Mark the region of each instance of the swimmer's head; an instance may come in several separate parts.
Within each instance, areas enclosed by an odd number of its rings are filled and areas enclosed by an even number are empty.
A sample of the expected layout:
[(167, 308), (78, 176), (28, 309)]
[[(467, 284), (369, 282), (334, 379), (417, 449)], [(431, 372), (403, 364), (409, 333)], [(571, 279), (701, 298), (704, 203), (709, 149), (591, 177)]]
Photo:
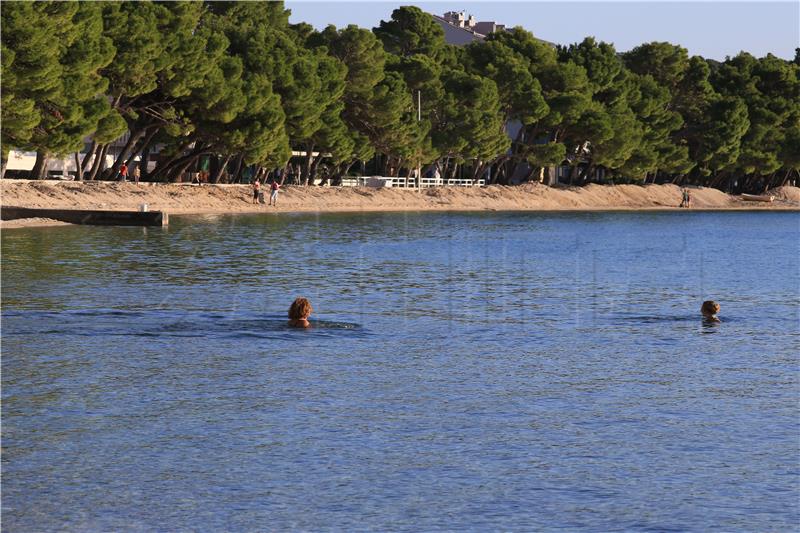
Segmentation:
[(712, 317), (716, 315), (720, 310), (720, 306), (717, 302), (713, 301), (704, 301), (701, 308), (701, 312), (704, 316), (708, 317)]
[(294, 300), (289, 309), (288, 314), (288, 318), (291, 320), (300, 320), (307, 319), (310, 315), (313, 309), (308, 299), (301, 297)]

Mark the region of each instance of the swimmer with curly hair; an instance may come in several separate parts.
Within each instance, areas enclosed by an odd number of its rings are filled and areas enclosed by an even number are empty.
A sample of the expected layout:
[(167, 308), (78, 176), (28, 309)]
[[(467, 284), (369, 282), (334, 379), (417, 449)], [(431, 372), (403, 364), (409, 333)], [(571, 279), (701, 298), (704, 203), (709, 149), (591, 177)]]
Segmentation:
[(288, 314), (289, 321), (288, 323), (289, 327), (307, 328), (311, 326), (307, 318), (312, 314), (313, 309), (308, 299), (301, 297), (294, 300), (289, 309)]
[(720, 306), (717, 302), (713, 301), (704, 301), (701, 307), (701, 312), (705, 320), (713, 322), (720, 322), (720, 319), (716, 315), (720, 310)]

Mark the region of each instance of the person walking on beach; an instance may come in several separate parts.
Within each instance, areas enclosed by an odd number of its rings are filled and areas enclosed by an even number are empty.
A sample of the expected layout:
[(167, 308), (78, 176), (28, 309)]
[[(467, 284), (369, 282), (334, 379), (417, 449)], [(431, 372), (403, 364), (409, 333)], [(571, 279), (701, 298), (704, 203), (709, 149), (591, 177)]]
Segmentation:
[(686, 191), (686, 208), (690, 208), (691, 206), (691, 195), (689, 190), (687, 188)]
[(251, 202), (255, 204), (258, 203), (259, 198), (260, 186), (260, 182), (258, 178), (256, 178), (252, 185), (253, 189), (253, 202)]
[(289, 309), (288, 314), (289, 321), (288, 323), (289, 327), (307, 328), (311, 325), (308, 320), (309, 317), (313, 310), (313, 309), (308, 299), (301, 297), (294, 300)]
[(276, 179), (273, 179), (270, 187), (271, 191), (270, 199), (269, 201), (269, 205), (276, 206), (278, 194), (279, 188), (280, 190), (280, 185)]
[(681, 190), (682, 196), (682, 200), (679, 206), (680, 208), (684, 208), (688, 207), (688, 192), (686, 188), (682, 188)]
[(140, 165), (137, 165), (134, 170), (133, 173), (134, 181), (136, 185), (138, 185), (140, 180), (141, 172)]
[(126, 164), (122, 162), (122, 164), (119, 168), (120, 177), (120, 181), (124, 181), (123, 182), (127, 181), (128, 172), (128, 168)]

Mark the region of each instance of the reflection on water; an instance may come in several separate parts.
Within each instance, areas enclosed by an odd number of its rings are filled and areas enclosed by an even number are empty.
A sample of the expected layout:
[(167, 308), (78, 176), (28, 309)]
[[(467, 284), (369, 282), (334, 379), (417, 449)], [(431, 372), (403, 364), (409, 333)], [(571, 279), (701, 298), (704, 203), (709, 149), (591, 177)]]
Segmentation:
[[(65, 227), (2, 232), (3, 520), (8, 531), (205, 530), (658, 530), (788, 531), (800, 521), (800, 494), (797, 354), (800, 350), (800, 230), (794, 213), (401, 214), (173, 217), (169, 229)], [(285, 319), (289, 302), (302, 294), (315, 306), (310, 330), (288, 328)], [(696, 309), (709, 297), (723, 303), (722, 323), (705, 324)]]

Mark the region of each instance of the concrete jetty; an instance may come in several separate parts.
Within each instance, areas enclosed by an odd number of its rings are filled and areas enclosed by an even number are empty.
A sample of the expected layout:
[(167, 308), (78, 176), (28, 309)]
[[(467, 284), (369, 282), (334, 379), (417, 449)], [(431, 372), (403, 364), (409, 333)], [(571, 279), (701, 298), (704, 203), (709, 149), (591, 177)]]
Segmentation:
[(160, 211), (124, 211), (102, 210), (67, 209), (31, 208), (9, 206), (0, 206), (0, 220), (14, 220), (26, 218), (47, 218), (70, 223), (92, 225), (135, 226), (168, 226), (168, 213)]

